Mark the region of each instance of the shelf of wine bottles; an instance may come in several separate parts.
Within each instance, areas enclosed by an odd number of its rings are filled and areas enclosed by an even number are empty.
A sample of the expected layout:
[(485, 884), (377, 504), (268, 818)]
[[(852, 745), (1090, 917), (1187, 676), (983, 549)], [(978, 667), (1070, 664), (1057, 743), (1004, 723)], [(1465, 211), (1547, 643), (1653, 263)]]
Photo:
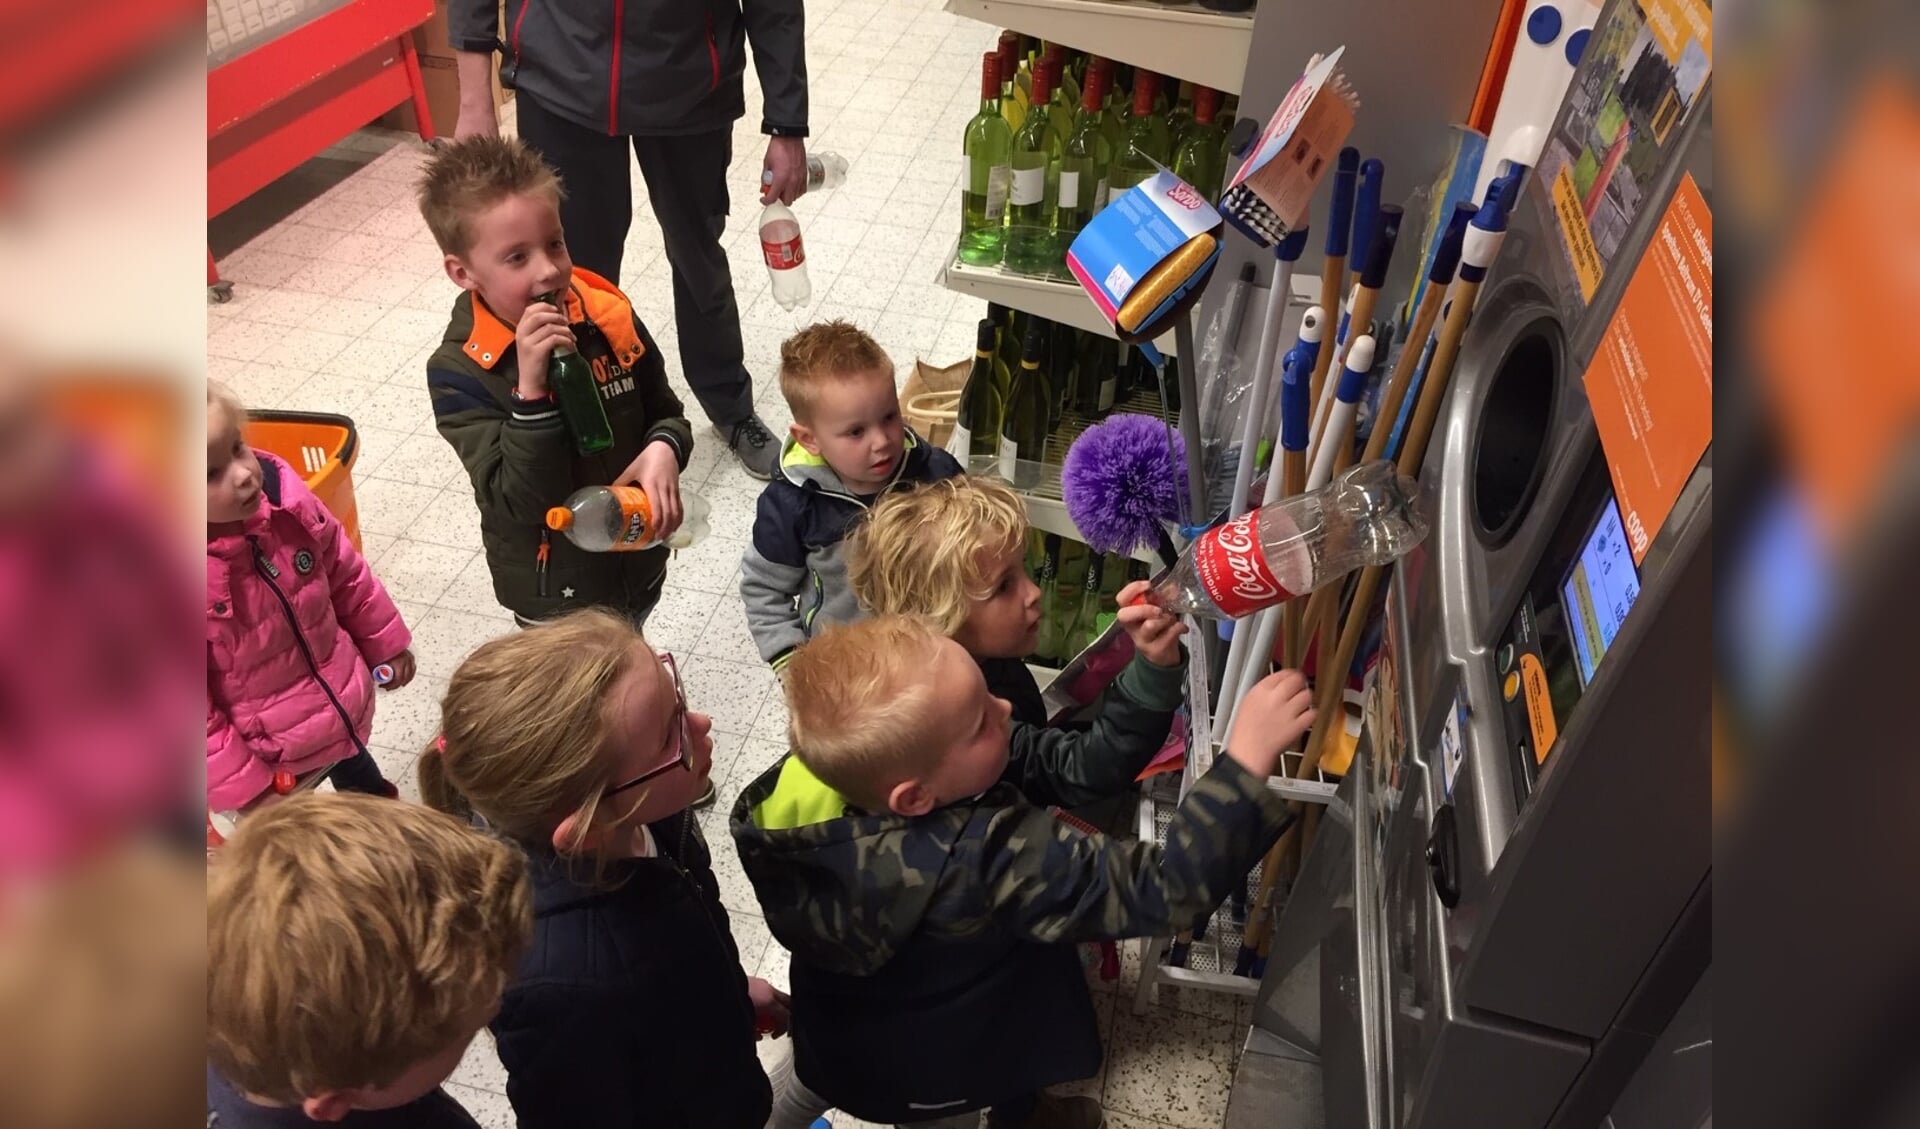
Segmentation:
[[(1146, 415), (1167, 422), (1177, 419), (1177, 371), (1169, 374), (1168, 389), (1176, 398), (1170, 403), (1162, 399), (1159, 375), (1140, 352), (1109, 337), (1005, 307), (990, 305), (977, 330), (975, 358), (959, 400), (957, 425), (947, 447), (972, 473), (1000, 477), (1026, 500), (1031, 524), (1039, 531), (1080, 538), (1062, 503), (1061, 471), (1069, 449), (1084, 431), (1117, 412)], [(1152, 561), (1152, 555), (1142, 551), (1139, 560)]]
[(1067, 262), (1069, 247), (1098, 213), (1164, 167), (1211, 199), (1219, 194), (1228, 161), (1228, 132), (1238, 101), (1223, 91), (1008, 30), (981, 59), (979, 111), (965, 126), (961, 145), (964, 164), (957, 244), (946, 276), (947, 285), (1087, 329), (1104, 329), (1105, 321), (1072, 278)]
[(1071, 42), (1081, 49), (1235, 94), (1241, 90), (1252, 40), (1253, 14), (1216, 12), (1191, 4), (1173, 4), (1152, 0), (946, 0), (947, 12), (1014, 29), (1034, 38)]

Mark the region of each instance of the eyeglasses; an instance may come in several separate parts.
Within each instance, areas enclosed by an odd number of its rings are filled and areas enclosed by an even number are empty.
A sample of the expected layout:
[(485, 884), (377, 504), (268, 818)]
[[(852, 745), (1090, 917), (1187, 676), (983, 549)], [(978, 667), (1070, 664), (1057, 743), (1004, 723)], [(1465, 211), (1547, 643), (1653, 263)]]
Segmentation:
[(663, 650), (657, 656), (668, 672), (673, 685), (676, 701), (675, 713), (670, 724), (668, 742), (668, 758), (666, 762), (631, 779), (608, 788), (603, 794), (603, 798), (609, 798), (636, 787), (676, 768), (692, 771), (689, 756), (692, 744), (685, 693), (674, 658)]

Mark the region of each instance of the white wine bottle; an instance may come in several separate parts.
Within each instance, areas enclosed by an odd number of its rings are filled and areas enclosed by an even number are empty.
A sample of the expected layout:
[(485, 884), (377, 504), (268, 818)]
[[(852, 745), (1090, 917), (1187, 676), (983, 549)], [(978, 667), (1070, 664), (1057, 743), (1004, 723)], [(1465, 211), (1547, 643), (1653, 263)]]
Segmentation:
[(981, 319), (977, 330), (976, 357), (958, 403), (956, 424), (947, 444), (948, 451), (966, 468), (972, 469), (976, 459), (992, 460), (998, 449), (1002, 415), (1000, 395), (995, 382), (995, 325), (991, 319)]
[(983, 56), (980, 111), (967, 124), (962, 145), (965, 158), (961, 197), (962, 225), (959, 253), (961, 261), (971, 265), (996, 265), (1001, 261), (1004, 247), (1004, 225), (1011, 180), (1010, 156), (1012, 131), (1000, 112), (1000, 55), (990, 51)]
[[(1054, 229), (1061, 165), (1062, 145), (1048, 112), (1030, 112), (1013, 138), (1010, 161), (1012, 182), (1007, 217), (1005, 263), (1008, 269), (1029, 276), (1047, 274), (1059, 256)], [(1043, 65), (1031, 76), (1034, 106), (1044, 108), (1051, 102), (1052, 67)]]
[(1014, 377), (1013, 390), (1008, 399), (1001, 428), (999, 451), (1000, 475), (1015, 487), (1028, 488), (1038, 484), (1039, 466), (1044, 459), (1049, 417), (1049, 382), (1040, 365), (1046, 350), (1049, 322), (1029, 315), (1019, 370)]

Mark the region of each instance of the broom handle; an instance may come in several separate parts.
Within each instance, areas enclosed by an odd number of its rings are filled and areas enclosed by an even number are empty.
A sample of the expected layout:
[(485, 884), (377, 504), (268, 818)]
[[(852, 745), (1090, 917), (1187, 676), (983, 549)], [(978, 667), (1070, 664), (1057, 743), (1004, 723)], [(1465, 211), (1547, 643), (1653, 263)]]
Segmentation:
[(1185, 459), (1188, 482), (1188, 525), (1198, 525), (1208, 520), (1208, 485), (1204, 477), (1202, 439), (1200, 431), (1197, 374), (1199, 356), (1196, 348), (1192, 314), (1191, 310), (1178, 317), (1175, 324), (1176, 350), (1180, 362), (1178, 366), (1178, 384), (1180, 399), (1179, 424), (1185, 448)]
[[(1399, 473), (1412, 476), (1424, 460), (1425, 451), (1451, 378), (1453, 368), (1480, 289), (1480, 280), (1462, 278), (1455, 283), (1451, 309), (1440, 336), (1397, 463)], [(1364, 572), (1330, 667), (1326, 663), (1327, 656), (1322, 653), (1320, 670), (1344, 670), (1353, 660), (1373, 596), (1378, 590), (1379, 576), (1374, 574), (1386, 566), (1374, 566)], [(1296, 774), (1303, 779), (1317, 769), (1327, 738), (1328, 727), (1316, 725)], [(1337, 706), (1341, 679), (1324, 677), (1318, 690), (1316, 704), (1317, 717), (1330, 716), (1326, 711)]]

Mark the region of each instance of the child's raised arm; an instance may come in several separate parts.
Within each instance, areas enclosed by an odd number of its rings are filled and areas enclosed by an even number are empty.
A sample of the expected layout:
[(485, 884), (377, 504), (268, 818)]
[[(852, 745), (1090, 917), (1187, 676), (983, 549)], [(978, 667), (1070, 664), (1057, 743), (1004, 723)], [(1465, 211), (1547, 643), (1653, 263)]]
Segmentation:
[(1286, 802), (1232, 758), (1222, 756), (1181, 801), (1169, 823), (1165, 846), (1080, 833), (1038, 807), (1008, 808), (993, 817), (980, 852), (982, 889), (992, 914), (1015, 931), (1037, 942), (1104, 940), (1157, 934), (1185, 928), (1217, 906), (1253, 867), (1294, 818)]

